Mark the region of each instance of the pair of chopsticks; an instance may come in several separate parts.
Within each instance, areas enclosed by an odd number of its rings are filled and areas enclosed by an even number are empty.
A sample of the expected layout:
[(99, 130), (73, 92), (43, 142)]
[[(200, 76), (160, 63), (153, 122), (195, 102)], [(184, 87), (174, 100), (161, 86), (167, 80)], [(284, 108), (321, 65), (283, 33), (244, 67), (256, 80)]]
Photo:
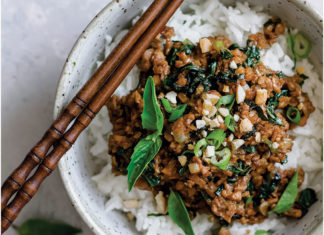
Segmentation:
[[(2, 186), (1, 191), (1, 209), (2, 213), (1, 224), (2, 234), (9, 227), (19, 214), (22, 209), (32, 198), (36, 193), (43, 180), (55, 169), (62, 156), (69, 150), (83, 130), (85, 129), (107, 101), (139, 59), (144, 52), (149, 46), (151, 42), (162, 29), (167, 22), (184, 0), (155, 0), (147, 10), (116, 47), (73, 99), (59, 117), (54, 122), (41, 139), (32, 149), (21, 164), (13, 172), (7, 179)], [(33, 169), (38, 167), (34, 174), (27, 181), (27, 178)], [(17, 191), (17, 193), (10, 203), (7, 202)], [(70, 128), (66, 131), (67, 127), (73, 122)], [(46, 153), (52, 148), (49, 154)]]

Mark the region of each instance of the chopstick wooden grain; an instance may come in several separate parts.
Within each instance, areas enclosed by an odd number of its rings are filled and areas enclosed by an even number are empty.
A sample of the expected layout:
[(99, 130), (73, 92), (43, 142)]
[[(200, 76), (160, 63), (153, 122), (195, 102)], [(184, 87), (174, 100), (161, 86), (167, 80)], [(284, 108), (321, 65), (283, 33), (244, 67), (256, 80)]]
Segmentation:
[(4, 232), (16, 218), (23, 207), (30, 201), (37, 191), (40, 185), (43, 181), (56, 167), (61, 157), (69, 150), (80, 134), (89, 124), (102, 107), (108, 100), (125, 77), (136, 63), (155, 36), (159, 33), (170, 18), (181, 4), (184, 0), (170, 0), (165, 8), (153, 22), (141, 37), (112, 75), (97, 93), (76, 119), (71, 127), (58, 142), (50, 153), (45, 157), (43, 161), (37, 169), (34, 175), (26, 181), (10, 204), (2, 210), (2, 219), (1, 223), (2, 227), (2, 232)]
[(148, 9), (120, 42), (114, 49), (102, 64), (68, 105), (59, 118), (55, 121), (42, 138), (28, 154), (22, 163), (14, 171), (2, 185), (1, 194), (1, 210), (3, 210), (9, 200), (12, 196), (23, 184), (33, 169), (41, 162), (51, 146), (59, 139), (61, 138), (69, 124), (79, 115), (84, 107), (88, 104), (90, 100), (102, 85), (107, 78), (113, 71), (120, 62), (122, 58), (126, 55), (139, 38), (149, 26), (168, 2), (168, 0), (155, 0)]

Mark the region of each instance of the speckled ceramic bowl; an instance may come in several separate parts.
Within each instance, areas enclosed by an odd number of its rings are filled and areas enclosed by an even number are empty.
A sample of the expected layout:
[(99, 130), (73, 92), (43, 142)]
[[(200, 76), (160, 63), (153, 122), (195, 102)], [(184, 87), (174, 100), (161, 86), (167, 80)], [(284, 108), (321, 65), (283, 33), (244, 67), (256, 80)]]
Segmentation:
[[(66, 62), (58, 85), (54, 113), (55, 119), (61, 111), (90, 76), (93, 71), (94, 65), (101, 56), (104, 49), (104, 38), (106, 34), (114, 35), (121, 29), (127, 26), (132, 18), (140, 13), (141, 9), (152, 1), (144, 0), (121, 0), (113, 2), (105, 7), (94, 19), (82, 33), (72, 50)], [(88, 143), (84, 133), (67, 154), (63, 158), (60, 162), (59, 167), (62, 179), (73, 204), (84, 220), (93, 231), (97, 234), (137, 234), (134, 226), (127, 220), (125, 216), (117, 212), (104, 212), (104, 205), (105, 199), (99, 192), (90, 178), (92, 174), (92, 168), (88, 152)], [(302, 0), (248, 0), (252, 5), (261, 4), (265, 7), (265, 10), (275, 15), (279, 15), (292, 26), (298, 28), (307, 35), (312, 42), (313, 48), (311, 56), (312, 61), (320, 72), (322, 72), (322, 53), (323, 49), (322, 42), (322, 18)], [(317, 203), (303, 219), (291, 223), (283, 233), (288, 234), (307, 234), (315, 228), (317, 231), (311, 234), (322, 234), (322, 227), (317, 225), (322, 224), (322, 199)], [(226, 0), (222, 1), (227, 4), (231, 4), (235, 2), (234, 0)], [(322, 180), (320, 175), (318, 181)], [(320, 200), (323, 196), (319, 195)]]

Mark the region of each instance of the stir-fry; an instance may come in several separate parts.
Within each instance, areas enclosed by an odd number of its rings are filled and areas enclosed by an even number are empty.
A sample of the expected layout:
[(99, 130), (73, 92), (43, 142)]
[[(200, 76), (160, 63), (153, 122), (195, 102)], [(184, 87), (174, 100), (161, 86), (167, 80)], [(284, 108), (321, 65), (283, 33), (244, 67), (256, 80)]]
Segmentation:
[[(136, 187), (140, 189), (152, 191), (158, 202), (159, 215), (168, 215), (188, 234), (194, 234), (189, 221), (198, 213), (207, 213), (214, 216), (215, 221), (225, 226), (235, 221), (244, 224), (260, 223), (272, 213), (276, 213), (280, 216), (300, 218), (307, 212), (307, 208), (317, 200), (313, 189), (298, 190), (304, 179), (304, 173), (302, 168), (282, 170), (275, 164), (286, 164), (287, 154), (292, 149), (294, 136), (288, 135), (288, 130), (305, 125), (314, 108), (306, 93), (302, 92), (303, 83), (308, 78), (301, 69), (294, 76), (288, 77), (280, 71), (273, 71), (260, 62), (260, 51), (274, 43), (277, 37), (285, 32), (285, 24), (278, 18), (274, 17), (264, 24), (264, 32), (250, 35), (245, 47), (241, 47), (222, 36), (201, 38), (197, 46), (189, 41), (175, 41), (171, 39), (174, 34), (173, 28), (166, 27), (145, 52), (138, 64), (141, 72), (139, 87), (128, 95), (120, 98), (115, 95), (107, 105), (114, 132), (109, 139), (109, 152), (113, 161), (113, 171), (116, 175), (128, 173), (128, 188)], [(307, 39), (299, 35), (290, 35), (290, 46), (296, 55), (305, 56), (309, 51)], [(228, 230), (223, 226), (220, 234), (229, 234)]]

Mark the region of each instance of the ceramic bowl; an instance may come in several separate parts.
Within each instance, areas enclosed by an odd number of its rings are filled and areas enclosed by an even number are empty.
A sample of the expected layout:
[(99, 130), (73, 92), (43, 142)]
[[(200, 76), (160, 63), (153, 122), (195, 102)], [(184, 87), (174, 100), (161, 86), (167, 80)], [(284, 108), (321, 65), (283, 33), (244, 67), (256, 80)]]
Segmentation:
[[(83, 32), (75, 44), (67, 60), (62, 72), (58, 86), (54, 110), (54, 118), (56, 118), (61, 111), (72, 98), (93, 72), (96, 61), (102, 57), (105, 41), (105, 34), (114, 35), (123, 28), (128, 27), (131, 19), (140, 13), (145, 5), (147, 5), (152, 1), (144, 0), (119, 0), (108, 4), (92, 21)], [(130, 223), (123, 214), (116, 212), (105, 212), (104, 207), (105, 197), (98, 191), (95, 185), (91, 180), (93, 170), (88, 151), (88, 143), (85, 135), (83, 133), (74, 145), (70, 150), (61, 160), (59, 164), (60, 173), (66, 189), (74, 206), (88, 226), (97, 234), (137, 234), (133, 224)], [(261, 4), (266, 8), (264, 10), (281, 17), (293, 27), (297, 28), (306, 34), (312, 42), (313, 48), (311, 56), (312, 61), (320, 72), (322, 71), (322, 18), (303, 1), (295, 0), (248, 0), (252, 5)], [(317, 206), (312, 207), (310, 211), (303, 219), (296, 222), (292, 222), (286, 229), (285, 234), (306, 234), (315, 228), (320, 231), (319, 225), (322, 220), (322, 199)], [(234, 0), (226, 0), (222, 1), (227, 4), (234, 4)], [(318, 181), (321, 182), (320, 176)], [(322, 195), (318, 197), (321, 199)]]

